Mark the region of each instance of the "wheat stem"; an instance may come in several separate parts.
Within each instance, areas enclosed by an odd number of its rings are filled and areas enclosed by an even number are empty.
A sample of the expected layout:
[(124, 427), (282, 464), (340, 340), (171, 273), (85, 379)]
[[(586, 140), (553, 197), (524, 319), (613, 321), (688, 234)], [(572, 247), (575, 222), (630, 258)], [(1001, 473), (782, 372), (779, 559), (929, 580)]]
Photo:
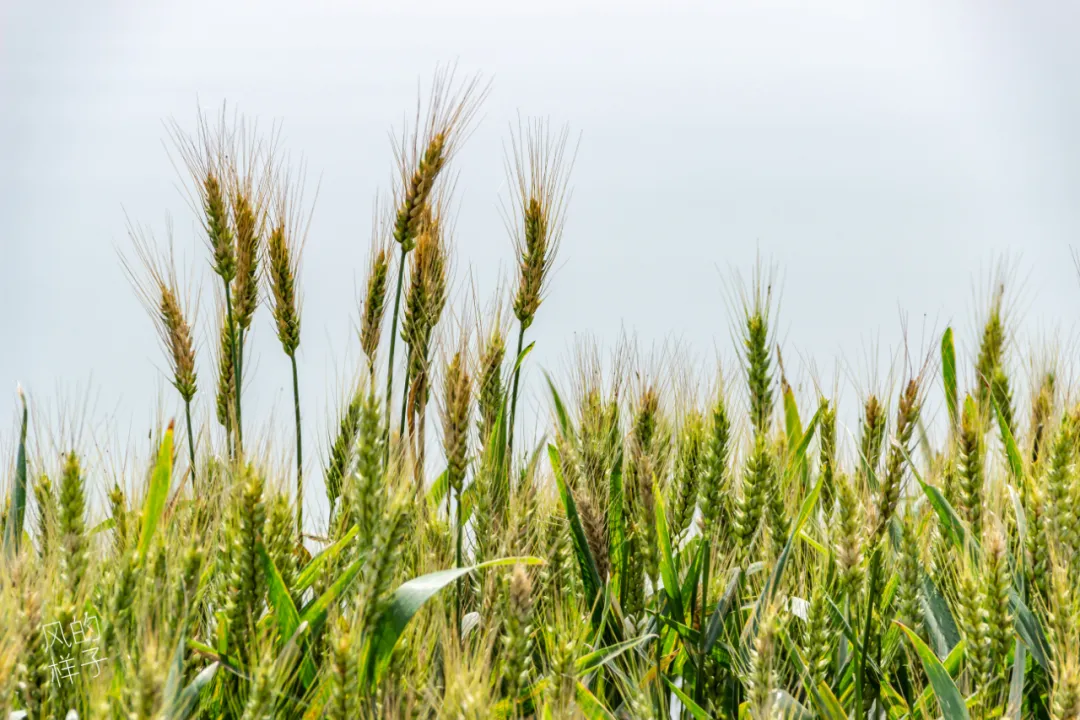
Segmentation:
[(196, 480), (195, 449), (194, 442), (193, 427), (191, 415), (191, 403), (190, 399), (185, 399), (185, 411), (188, 441), (189, 459), (192, 482), (195, 486)]
[(399, 438), (404, 439), (406, 428), (406, 418), (408, 406), (408, 397), (410, 392), (411, 372), (413, 350), (411, 346), (407, 346), (407, 351), (405, 369), (406, 374), (404, 380), (399, 427)]
[(703, 675), (706, 661), (707, 626), (709, 618), (708, 604), (712, 546), (710, 538), (706, 536), (703, 540), (704, 544), (701, 584), (701, 601), (699, 619), (700, 640), (697, 673), (695, 677), (694, 700), (700, 707), (703, 701), (704, 681)]
[(236, 438), (235, 451), (235, 457), (241, 457), (243, 450), (243, 444), (241, 420), (241, 381), (239, 351), (239, 340), (233, 312), (230, 284), (227, 280), (224, 284), (227, 320), (232, 346), (234, 377), (234, 392), (236, 414), (235, 423)]
[(406, 256), (408, 251), (403, 243), (399, 259), (398, 277), (396, 287), (394, 309), (390, 331), (390, 339), (389, 356), (387, 368), (386, 413), (386, 461), (389, 460), (390, 445), (391, 409), (392, 386), (397, 330), (403, 284)]
[(303, 503), (304, 499), (303, 484), (302, 428), (300, 407), (297, 364), (294, 352), (290, 357), (292, 369), (294, 404), (297, 460), (296, 516), (297, 535), (302, 538), (303, 526)]
[(521, 321), (519, 332), (517, 346), (517, 351), (515, 355), (515, 368), (511, 404), (511, 409), (508, 428), (508, 445), (507, 462), (511, 464), (513, 456), (513, 451), (514, 433), (516, 409), (521, 368), (520, 362), (525, 332), (527, 325)]

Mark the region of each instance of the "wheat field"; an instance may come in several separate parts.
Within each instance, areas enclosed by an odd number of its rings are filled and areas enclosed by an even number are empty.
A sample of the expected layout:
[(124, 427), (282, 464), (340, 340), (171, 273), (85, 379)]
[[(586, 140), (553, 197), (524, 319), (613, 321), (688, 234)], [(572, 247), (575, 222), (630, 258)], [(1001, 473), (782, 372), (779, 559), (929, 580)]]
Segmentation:
[[(540, 441), (522, 437), (521, 371), (530, 364), (530, 328), (542, 306), (562, 238), (574, 152), (568, 131), (531, 119), (517, 125), (506, 161), (514, 197), (505, 219), (517, 262), (514, 282), (481, 313), (455, 306), (450, 290), (453, 165), (489, 87), (444, 69), (394, 146), (395, 184), (377, 217), (356, 331), (367, 362), (338, 413), (325, 457), (305, 463), (300, 394), (320, 391), (301, 382), (295, 358), (302, 341), (301, 262), (310, 216), (298, 170), (284, 162), (274, 139), (222, 114), (169, 133), (214, 282), (214, 317), (199, 317), (169, 248), (134, 223), (123, 262), (160, 338), (170, 382), (185, 410), (155, 436), (156, 455), (105, 478), (88, 473), (77, 447), (46, 457), (28, 435), (33, 408), (21, 394), (19, 446), (4, 479), (0, 589), (0, 709), (11, 718), (669, 718), (1080, 719), (1080, 478), (1080, 404), (1053, 357), (1020, 357), (1007, 305), (1007, 272), (996, 275), (981, 315), (981, 340), (975, 357), (958, 357), (951, 327), (860, 399), (857, 416), (839, 418), (836, 389), (822, 383), (800, 408), (777, 343), (774, 275), (760, 264), (732, 291), (737, 362), (702, 372), (647, 362), (630, 348), (577, 347), (575, 372), (545, 377), (549, 410), (528, 422), (543, 429)], [(273, 329), (292, 367), (292, 467), (279, 467), (252, 436), (243, 393), (249, 335)], [(305, 487), (325, 489), (328, 517), (303, 517)], [(212, 352), (213, 376), (198, 375), (196, 352)], [(929, 397), (943, 398), (941, 418), (931, 423)], [(193, 340), (206, 325), (216, 341), (207, 349)]]

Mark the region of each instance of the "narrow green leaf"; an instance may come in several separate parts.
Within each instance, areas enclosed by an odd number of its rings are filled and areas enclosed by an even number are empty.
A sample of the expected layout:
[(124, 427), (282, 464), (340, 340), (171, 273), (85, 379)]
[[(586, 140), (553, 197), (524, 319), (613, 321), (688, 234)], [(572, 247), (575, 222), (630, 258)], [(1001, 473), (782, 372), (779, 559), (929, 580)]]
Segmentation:
[(391, 654), (400, 636), (416, 612), (436, 593), (459, 578), (479, 569), (518, 564), (529, 565), (544, 564), (542, 559), (531, 557), (512, 557), (490, 561), (467, 567), (433, 572), (405, 582), (395, 590), (374, 631), (372, 646), (375, 677), (379, 677), (389, 663)]
[(137, 547), (141, 557), (146, 558), (154, 534), (163, 514), (171, 483), (171, 474), (173, 458), (174, 423), (170, 421), (159, 449), (157, 461), (152, 474), (143, 512), (141, 536)]
[(317, 635), (325, 622), (330, 608), (333, 604), (344, 592), (355, 579), (362, 569), (365, 559), (361, 557), (343, 571), (329, 588), (320, 596), (305, 607), (300, 617), (300, 622), (305, 622), (310, 626), (312, 636)]
[(532, 351), (535, 345), (535, 340), (526, 346), (518, 356), (511, 374), (512, 375), (518, 371), (523, 364), (525, 360)]
[(1023, 702), (1023, 698), (1026, 658), (1025, 646), (1018, 638), (1014, 645), (1014, 658), (1013, 669), (1010, 681), (1010, 689), (1007, 706), (1006, 715), (1013, 720), (1021, 720), (1021, 709)]
[(592, 607), (603, 585), (583, 529), (573, 496), (566, 484), (561, 471), (561, 462), (558, 449), (554, 445), (548, 444), (548, 451), (559, 494), (563, 502), (571, 532), (571, 536), (581, 572), (587, 601)]
[(786, 385), (783, 395), (783, 402), (785, 414), (785, 426), (789, 450), (795, 450), (801, 442), (803, 435), (803, 429), (795, 397), (792, 388)]
[(1009, 589), (1010, 604), (1015, 620), (1015, 627), (1018, 634), (1025, 643), (1033, 658), (1042, 667), (1049, 672), (1053, 669), (1050, 664), (1050, 648), (1041, 624), (1014, 589)]
[(622, 572), (625, 536), (624, 495), (623, 478), (622, 474), (623, 456), (620, 448), (609, 477), (608, 525), (610, 556), (610, 566), (612, 568), (611, 591), (614, 597), (619, 597), (622, 580)]
[(167, 714), (168, 720), (187, 720), (192, 714), (198, 703), (199, 697), (204, 687), (208, 685), (215, 675), (219, 666), (219, 662), (213, 662), (197, 674), (188, 685), (180, 694), (178, 699)]
[(744, 630), (743, 637), (743, 645), (748, 647), (756, 637), (761, 617), (767, 605), (772, 602), (778, 587), (794, 544), (817, 502), (824, 478), (823, 474), (818, 479), (813, 488), (804, 499), (798, 516), (786, 543), (777, 560), (773, 570), (755, 605), (754, 611)]
[(671, 604), (675, 619), (681, 623), (685, 621), (684, 608), (680, 585), (673, 558), (670, 535), (667, 523), (667, 513), (663, 495), (657, 482), (654, 477), (653, 482), (654, 504), (658, 542), (660, 551), (659, 564), (665, 592)]
[(5, 553), (9, 558), (15, 556), (18, 552), (23, 533), (24, 522), (27, 499), (27, 454), (26, 449), (28, 418), (28, 407), (25, 397), (20, 387), (18, 394), (22, 402), (22, 411), (20, 436), (16, 459), (16, 469), (7, 521), (5, 525), (4, 544)]
[(770, 694), (771, 698), (771, 705), (774, 713), (785, 720), (814, 720), (814, 714), (810, 712), (807, 708), (800, 703), (789, 693), (783, 690), (772, 690)]
[(936, 696), (943, 716), (943, 720), (969, 720), (969, 715), (964, 700), (951, 677), (932, 650), (910, 629), (897, 621), (893, 622), (907, 635), (908, 639), (918, 655)]
[(438, 508), (442, 503), (449, 488), (449, 481), (448, 470), (444, 469), (428, 489), (427, 498), (429, 505), (434, 508)]
[(926, 628), (939, 658), (945, 658), (960, 641), (960, 636), (953, 617), (947, 603), (933, 579), (928, 573), (922, 572), (921, 577), (923, 591), (920, 596)]
[(102, 521), (96, 525), (89, 531), (89, 535), (95, 535), (115, 527), (115, 518), (110, 517)]
[(550, 375), (545, 370), (544, 374), (555, 406), (556, 416), (560, 432), (565, 437), (569, 437), (571, 430), (571, 423), (564, 404), (560, 396)]
[(819, 407), (812, 417), (795, 448), (787, 465), (786, 475), (790, 476), (796, 471), (807, 467), (806, 460), (807, 453), (815, 433), (821, 417), (822, 408)]
[(812, 682), (801, 654), (797, 646), (793, 643), (789, 634), (785, 632), (783, 636), (788, 655), (795, 666), (795, 669), (821, 720), (847, 720), (847, 716), (838, 700), (834, 696), (827, 683), (823, 681), (816, 686)]
[(915, 469), (909, 464), (914, 476), (922, 488), (925, 495), (937, 514), (943, 528), (952, 541), (957, 550), (963, 551), (967, 543), (968, 532), (963, 522), (938, 488), (924, 482)]
[(959, 424), (959, 409), (955, 350), (952, 327), (947, 327), (943, 335), (941, 345), (942, 375), (947, 406), (951, 427), (955, 429)]
[(287, 587), (261, 539), (255, 544), (268, 582), (267, 595), (270, 606), (273, 608), (280, 638), (283, 642), (288, 638), (292, 637), (300, 623), (300, 617)]
[(173, 659), (169, 667), (164, 690), (164, 698), (167, 709), (175, 705), (180, 693), (180, 683), (183, 679), (185, 650), (186, 646), (183, 634), (181, 636), (177, 643), (176, 649), (173, 655)]
[(1003, 443), (1009, 468), (1013, 478), (1019, 481), (1023, 476), (1023, 459), (1016, 442), (1011, 431), (1006, 423), (1005, 418), (997, 398), (992, 393), (991, 397), (994, 410), (998, 422), (999, 430)]
[(298, 575), (294, 583), (294, 590), (298, 596), (311, 587), (327, 564), (333, 561), (357, 534), (359, 529), (358, 525), (353, 525), (344, 536), (332, 545), (322, 550), (314, 557), (309, 562)]
[(696, 543), (696, 547), (692, 544), (681, 557), (685, 557), (685, 553), (693, 549), (693, 559), (689, 568), (686, 572), (681, 587), (681, 596), (685, 603), (689, 603), (689, 607), (684, 608), (684, 612), (687, 616), (687, 623), (692, 613), (698, 587), (698, 583), (701, 577), (701, 569), (704, 559), (705, 543), (696, 541), (700, 538), (696, 538), (692, 543)]
[(653, 634), (644, 634), (634, 638), (599, 649), (582, 656), (576, 660), (576, 668), (579, 676), (584, 676), (598, 669), (624, 653), (641, 645), (657, 636)]
[[(1022, 500), (1016, 488), (1013, 484), (1008, 484), (1007, 488), (1014, 510), (1017, 526), (1017, 535), (1018, 547), (1023, 548), (1027, 548), (1027, 524), (1026, 513), (1023, 506)], [(1023, 553), (1017, 559), (1018, 563), (1023, 563)]]
[(735, 597), (742, 574), (741, 568), (736, 567), (732, 570), (728, 584), (708, 623), (704, 653), (708, 656), (715, 644), (727, 615), (733, 605)]
[(712, 720), (711, 716), (668, 678), (665, 676), (665, 681), (678, 698), (688, 712), (697, 720)]
[(582, 712), (587, 720), (615, 720), (615, 717), (580, 681), (576, 683), (576, 698), (578, 707)]

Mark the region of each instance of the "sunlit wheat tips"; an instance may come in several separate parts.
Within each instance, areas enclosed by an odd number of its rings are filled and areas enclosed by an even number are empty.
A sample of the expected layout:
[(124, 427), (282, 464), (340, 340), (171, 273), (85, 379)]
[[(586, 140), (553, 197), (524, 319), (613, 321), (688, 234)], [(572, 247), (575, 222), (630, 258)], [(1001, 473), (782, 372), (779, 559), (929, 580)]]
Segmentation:
[[(402, 426), (408, 423), (412, 442), (419, 456), (423, 453), (422, 422), (430, 388), (429, 366), (435, 329), (445, 308), (449, 286), (449, 273), (448, 220), (443, 215), (445, 204), (441, 202), (424, 214), (416, 248), (411, 256), (409, 284), (405, 300), (405, 310), (402, 326), (402, 338), (408, 346), (406, 381), (406, 391), (403, 395), (403, 412)], [(418, 436), (416, 426), (419, 421), (421, 428)]]
[(275, 206), (271, 219), (267, 251), (270, 301), (280, 343), (291, 364), (294, 406), (297, 465), (296, 496), (296, 522), (298, 535), (303, 533), (303, 467), (302, 432), (296, 352), (300, 342), (300, 302), (297, 288), (301, 254), (310, 221), (310, 213), (305, 220), (303, 213), (302, 168), (298, 177), (285, 172), (274, 177)]
[(190, 471), (195, 474), (195, 437), (191, 414), (191, 405), (197, 390), (197, 377), (195, 361), (195, 348), (192, 329), (195, 319), (192, 309), (198, 305), (192, 302), (188, 291), (181, 287), (177, 274), (171, 223), (168, 227), (167, 248), (158, 247), (150, 230), (129, 223), (128, 232), (138, 268), (124, 260), (125, 268), (136, 291), (150, 315), (167, 357), (171, 374), (171, 382), (184, 401), (188, 442)]
[(231, 225), (229, 204), (225, 185), (228, 168), (228, 155), (232, 131), (227, 125), (223, 107), (221, 116), (214, 125), (200, 110), (195, 134), (186, 133), (175, 120), (168, 125), (173, 144), (189, 177), (191, 203), (200, 221), (211, 256), (211, 265), (215, 273), (227, 284), (232, 282), (236, 275), (236, 247)]
[[(507, 163), (507, 176), (513, 194), (504, 213), (505, 221), (517, 255), (518, 282), (512, 305), (519, 329), (515, 363), (522, 352), (525, 332), (535, 319), (562, 238), (568, 192), (568, 182), (574, 159), (568, 152), (569, 128), (551, 131), (546, 121), (535, 120), (524, 123), (519, 120), (517, 131), (511, 135), (511, 148)], [(521, 368), (515, 367), (508, 427), (508, 455), (512, 460), (517, 401)]]
[(394, 292), (394, 310), (391, 322), (386, 394), (386, 426), (389, 433), (397, 327), (407, 255), (414, 247), (421, 228), (422, 218), (439, 176), (467, 135), (474, 117), (488, 90), (488, 86), (480, 84), (479, 75), (460, 83), (455, 82), (455, 68), (451, 66), (436, 72), (425, 111), (418, 102), (414, 123), (411, 130), (402, 135), (400, 146), (395, 148), (398, 176), (394, 191), (395, 216), (392, 235), (400, 247), (397, 282)]
[(387, 292), (391, 260), (390, 249), (387, 244), (382, 214), (376, 204), (371, 246), (371, 252), (361, 308), (360, 338), (361, 348), (367, 360), (369, 377), (374, 381), (377, 356), (382, 334), (382, 329), (386, 308)]
[(770, 323), (773, 300), (772, 275), (765, 276), (759, 267), (749, 289), (738, 280), (742, 320), (740, 352), (750, 401), (752, 427), (755, 434), (765, 434), (769, 432), (774, 410), (774, 394), (772, 370)]

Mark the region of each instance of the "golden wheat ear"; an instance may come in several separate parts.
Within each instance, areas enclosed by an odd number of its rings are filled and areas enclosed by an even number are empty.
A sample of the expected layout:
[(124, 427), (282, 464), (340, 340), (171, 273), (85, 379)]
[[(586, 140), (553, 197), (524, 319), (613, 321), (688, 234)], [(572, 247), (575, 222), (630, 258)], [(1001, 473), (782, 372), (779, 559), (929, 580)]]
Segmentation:
[(301, 258), (311, 220), (311, 210), (304, 212), (304, 195), (303, 164), (296, 171), (286, 170), (274, 174), (272, 181), (274, 203), (267, 246), (267, 270), (270, 301), (279, 340), (291, 363), (295, 423), (296, 461), (296, 523), (298, 540), (303, 534), (303, 453), (298, 370), (296, 355), (300, 342), (300, 311), (299, 276)]
[(184, 402), (189, 453), (189, 467), (194, 479), (196, 466), (195, 441), (191, 416), (191, 405), (197, 391), (197, 381), (195, 347), (192, 328), (195, 321), (194, 306), (189, 289), (181, 286), (177, 273), (171, 223), (167, 223), (168, 239), (164, 248), (159, 246), (148, 228), (135, 225), (128, 221), (128, 233), (135, 258), (134, 263), (125, 258), (121, 260), (138, 296), (150, 315), (167, 357), (172, 383)]
[(360, 313), (361, 321), (359, 333), (361, 348), (368, 362), (368, 370), (371, 392), (374, 393), (375, 368), (382, 335), (382, 327), (385, 315), (391, 259), (391, 248), (389, 242), (389, 216), (381, 210), (378, 200), (376, 200), (373, 216), (371, 246), (368, 270)]

